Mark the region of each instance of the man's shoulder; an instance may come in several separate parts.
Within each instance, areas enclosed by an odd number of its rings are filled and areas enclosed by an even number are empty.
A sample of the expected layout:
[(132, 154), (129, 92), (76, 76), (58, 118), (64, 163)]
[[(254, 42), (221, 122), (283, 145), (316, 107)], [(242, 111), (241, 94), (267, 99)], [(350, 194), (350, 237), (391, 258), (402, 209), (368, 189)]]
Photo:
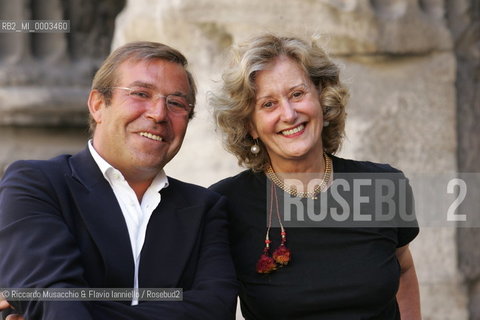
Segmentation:
[(9, 165), (0, 181), (0, 193), (8, 194), (14, 190), (20, 190), (26, 194), (35, 195), (42, 198), (55, 197), (66, 192), (67, 188), (67, 184), (66, 177), (71, 175), (71, 169), (69, 165), (69, 158), (72, 156), (64, 154), (48, 160), (18, 160)]
[(91, 177), (94, 173), (95, 168), (93, 159), (87, 148), (75, 154), (62, 154), (47, 160), (17, 160), (10, 164), (5, 171), (1, 181), (12, 179), (19, 182), (38, 184), (42, 182), (49, 181), (54, 185), (62, 185), (66, 182), (66, 177), (71, 177), (75, 176), (80, 172), (85, 170), (88, 172), (83, 173), (83, 176)]
[(39, 170), (45, 172), (51, 173), (58, 172), (62, 172), (69, 166), (68, 163), (72, 155), (68, 154), (63, 154), (47, 160), (17, 160), (10, 164), (7, 168), (6, 172), (11, 172), (13, 171), (18, 172), (22, 172), (28, 170)]

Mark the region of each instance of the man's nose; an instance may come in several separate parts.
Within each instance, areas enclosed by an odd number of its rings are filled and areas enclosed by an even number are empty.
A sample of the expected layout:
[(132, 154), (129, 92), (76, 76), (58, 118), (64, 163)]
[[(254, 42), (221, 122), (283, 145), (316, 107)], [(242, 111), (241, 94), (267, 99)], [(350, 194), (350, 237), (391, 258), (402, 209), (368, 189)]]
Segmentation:
[(168, 110), (166, 102), (166, 97), (162, 96), (158, 96), (153, 99), (152, 100), (148, 107), (146, 114), (147, 118), (151, 119), (155, 122), (159, 122), (163, 121), (167, 118), (168, 112)]

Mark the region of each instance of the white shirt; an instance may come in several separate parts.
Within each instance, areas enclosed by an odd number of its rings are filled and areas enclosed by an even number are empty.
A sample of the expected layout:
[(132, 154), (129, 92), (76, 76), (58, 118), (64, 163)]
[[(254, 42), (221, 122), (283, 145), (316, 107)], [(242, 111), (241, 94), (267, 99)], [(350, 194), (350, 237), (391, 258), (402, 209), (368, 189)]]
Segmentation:
[[(94, 148), (91, 140), (89, 140), (88, 147), (91, 154), (106, 179), (112, 188), (124, 216), (128, 231), (134, 260), (134, 288), (138, 289), (138, 273), (140, 261), (140, 254), (144, 243), (147, 226), (153, 210), (159, 205), (161, 199), (160, 190), (169, 186), (168, 179), (163, 169), (158, 173), (146, 191), (140, 204), (134, 191), (127, 182), (120, 171), (111, 166), (106, 160), (102, 158)], [(134, 298), (131, 305), (138, 305), (138, 300)]]

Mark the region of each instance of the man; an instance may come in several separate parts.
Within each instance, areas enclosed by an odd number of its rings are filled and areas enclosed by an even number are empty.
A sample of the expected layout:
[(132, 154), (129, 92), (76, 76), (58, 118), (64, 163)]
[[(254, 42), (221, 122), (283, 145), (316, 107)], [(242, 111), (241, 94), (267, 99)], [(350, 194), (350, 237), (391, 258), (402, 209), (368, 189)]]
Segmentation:
[(0, 185), (0, 288), (183, 288), (183, 301), (124, 302), (50, 301), (9, 301), (16, 311), (29, 319), (233, 319), (235, 311), (236, 283), (228, 246), (225, 200), (217, 194), (200, 187), (184, 183), (166, 176), (162, 168), (177, 154), (182, 143), (195, 102), (195, 84), (186, 68), (187, 61), (180, 52), (162, 44), (147, 42), (135, 42), (117, 49), (108, 57), (95, 76), (88, 101), (93, 138), (85, 150), (73, 156), (63, 155), (47, 161), (17, 161), (8, 168)]

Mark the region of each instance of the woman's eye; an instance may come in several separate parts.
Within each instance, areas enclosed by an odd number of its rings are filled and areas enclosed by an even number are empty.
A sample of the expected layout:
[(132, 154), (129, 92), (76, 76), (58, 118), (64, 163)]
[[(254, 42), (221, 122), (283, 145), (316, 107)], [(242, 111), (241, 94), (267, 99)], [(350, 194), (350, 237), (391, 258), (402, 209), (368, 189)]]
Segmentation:
[(263, 109), (264, 108), (269, 108), (273, 107), (273, 102), (269, 101), (262, 104)]
[(305, 92), (301, 91), (296, 91), (292, 93), (292, 98), (298, 99), (299, 98), (303, 97), (305, 94)]

